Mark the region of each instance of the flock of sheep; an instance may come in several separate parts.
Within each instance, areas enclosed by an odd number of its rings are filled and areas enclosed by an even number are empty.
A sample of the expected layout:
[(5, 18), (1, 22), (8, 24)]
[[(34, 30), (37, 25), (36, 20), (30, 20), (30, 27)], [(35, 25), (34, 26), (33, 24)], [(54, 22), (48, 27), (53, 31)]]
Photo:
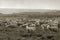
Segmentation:
[(49, 30), (50, 32), (54, 31), (52, 32), (57, 32), (58, 30), (58, 21), (54, 19), (36, 19), (32, 18), (34, 19), (29, 19), (25, 18), (21, 19), (13, 18), (14, 19), (6, 18), (4, 19), (0, 19), (0, 26), (8, 27), (13, 28), (18, 27), (22, 28), (21, 27), (26, 29), (26, 31), (27, 29), (29, 33), (29, 31), (33, 31), (38, 30), (35, 28), (40, 27), (41, 27), (41, 30)]

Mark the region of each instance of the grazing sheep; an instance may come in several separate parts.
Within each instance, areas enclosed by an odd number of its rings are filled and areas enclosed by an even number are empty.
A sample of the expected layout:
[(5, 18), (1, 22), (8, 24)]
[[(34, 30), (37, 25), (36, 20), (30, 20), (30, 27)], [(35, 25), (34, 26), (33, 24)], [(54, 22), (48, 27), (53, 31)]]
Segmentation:
[(49, 27), (49, 25), (47, 24), (42, 24), (41, 26), (43, 30), (50, 28)]
[(52, 32), (57, 32), (58, 30), (58, 28), (50, 28), (48, 29)]
[(32, 26), (28, 26), (27, 24), (26, 29), (29, 31), (27, 32), (33, 31), (37, 30), (36, 29), (34, 24), (30, 25)]
[(26, 29), (33, 30), (34, 32), (35, 28), (36, 27), (32, 27), (26, 26)]
[(16, 28), (18, 26), (14, 25), (8, 25), (5, 27), (12, 28)]

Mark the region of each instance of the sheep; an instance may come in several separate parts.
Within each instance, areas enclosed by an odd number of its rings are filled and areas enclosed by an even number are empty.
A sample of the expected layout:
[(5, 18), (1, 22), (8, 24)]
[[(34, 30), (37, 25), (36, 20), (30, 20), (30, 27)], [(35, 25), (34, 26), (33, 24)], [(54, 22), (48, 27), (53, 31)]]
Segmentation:
[(49, 27), (49, 25), (47, 24), (42, 24), (41, 26), (43, 30), (46, 29), (50, 28)]
[(58, 31), (58, 27), (52, 26), (54, 27), (49, 27), (49, 30), (52, 32), (57, 32)]
[(28, 31), (28, 32), (33, 31), (37, 30), (36, 29), (35, 25), (33, 24), (30, 26), (27, 25), (26, 28)]
[(18, 26), (14, 25), (6, 25), (7, 28), (16, 28)]

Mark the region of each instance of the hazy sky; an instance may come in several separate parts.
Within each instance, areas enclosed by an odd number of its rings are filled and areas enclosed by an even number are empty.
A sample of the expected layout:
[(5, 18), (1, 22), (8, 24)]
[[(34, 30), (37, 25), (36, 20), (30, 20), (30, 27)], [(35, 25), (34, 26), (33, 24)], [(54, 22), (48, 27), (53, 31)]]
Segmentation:
[(0, 0), (0, 8), (8, 8), (21, 9), (60, 9), (60, 0)]

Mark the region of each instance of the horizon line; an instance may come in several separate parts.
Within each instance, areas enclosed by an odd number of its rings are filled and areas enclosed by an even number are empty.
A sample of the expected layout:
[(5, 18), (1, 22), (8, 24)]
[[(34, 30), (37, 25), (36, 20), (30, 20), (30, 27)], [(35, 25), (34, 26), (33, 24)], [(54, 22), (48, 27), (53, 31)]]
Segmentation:
[[(27, 8), (0, 8), (1, 9), (24, 9), (29, 10), (33, 10), (35, 9), (29, 8), (31, 9)], [(36, 8), (35, 10), (56, 10), (60, 10), (60, 9), (49, 9), (45, 8), (47, 9), (39, 8), (40, 9)]]

